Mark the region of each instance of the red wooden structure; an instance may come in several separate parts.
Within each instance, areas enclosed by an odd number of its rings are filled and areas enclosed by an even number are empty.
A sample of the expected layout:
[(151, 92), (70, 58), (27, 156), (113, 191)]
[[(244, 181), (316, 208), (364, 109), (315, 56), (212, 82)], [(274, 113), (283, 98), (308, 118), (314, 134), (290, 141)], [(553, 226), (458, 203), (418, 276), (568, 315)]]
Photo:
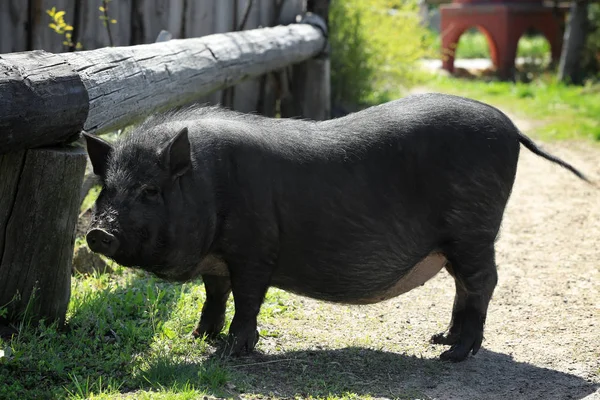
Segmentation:
[(462, 34), (469, 28), (476, 27), (486, 36), (492, 61), (497, 70), (498, 75), (503, 78), (509, 78), (513, 76), (518, 40), (528, 29), (533, 28), (542, 33), (549, 42), (551, 48), (552, 62), (558, 62), (560, 55), (562, 43), (562, 24), (564, 20), (564, 11), (543, 5), (542, 0), (453, 0), (452, 3), (440, 6), (441, 22), (443, 68), (452, 73), (454, 69), (454, 51)]

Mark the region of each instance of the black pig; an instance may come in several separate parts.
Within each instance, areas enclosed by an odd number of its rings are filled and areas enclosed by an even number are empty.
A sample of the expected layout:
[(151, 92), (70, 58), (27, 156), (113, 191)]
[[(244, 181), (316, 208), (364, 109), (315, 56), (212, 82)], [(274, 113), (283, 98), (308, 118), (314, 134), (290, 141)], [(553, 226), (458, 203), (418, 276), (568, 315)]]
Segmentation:
[(449, 331), (432, 336), (432, 342), (451, 346), (440, 358), (459, 362), (480, 349), (489, 301), (497, 282), (494, 246), (514, 180), (521, 143), (533, 152), (568, 169), (584, 180), (583, 175), (562, 160), (543, 152), (500, 111), (488, 105), (460, 97), (439, 94), (414, 95), (333, 120), (317, 122), (246, 115), (213, 107), (192, 107), (151, 117), (114, 146), (86, 133), (87, 147), (95, 172), (104, 182), (87, 239), (90, 248), (126, 266), (139, 267), (167, 280), (186, 281), (202, 276), (207, 296), (195, 335), (216, 336), (223, 328), (226, 301), (232, 291), (236, 309), (225, 348), (233, 355), (252, 350), (258, 340), (256, 319), (267, 289), (271, 286), (325, 301), (363, 305), (386, 300), (421, 285), (445, 267), (455, 280), (456, 293)]

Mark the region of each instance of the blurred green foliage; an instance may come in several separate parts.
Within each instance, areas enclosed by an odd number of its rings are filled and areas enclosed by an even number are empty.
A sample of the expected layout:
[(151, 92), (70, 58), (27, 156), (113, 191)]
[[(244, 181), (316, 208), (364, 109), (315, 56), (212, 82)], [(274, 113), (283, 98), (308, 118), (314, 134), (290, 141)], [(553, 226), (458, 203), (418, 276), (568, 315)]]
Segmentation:
[(332, 101), (336, 104), (357, 106), (380, 103), (389, 99), (391, 93), (398, 93), (400, 87), (406, 87), (420, 80), (422, 76), (419, 66), (419, 60), (428, 56), (436, 56), (431, 50), (433, 37), (420, 23), (417, 0), (396, 1), (388, 0), (332, 0), (329, 17), (330, 25)]
[[(484, 34), (480, 32), (476, 27), (467, 31), (461, 35), (456, 51), (455, 57), (463, 59), (484, 58), (490, 58), (489, 44)], [(518, 42), (517, 57), (532, 58), (550, 58), (550, 45), (546, 38), (540, 34), (524, 34)], [(440, 36), (436, 33), (431, 34), (435, 35), (434, 46), (439, 55), (440, 49)]]

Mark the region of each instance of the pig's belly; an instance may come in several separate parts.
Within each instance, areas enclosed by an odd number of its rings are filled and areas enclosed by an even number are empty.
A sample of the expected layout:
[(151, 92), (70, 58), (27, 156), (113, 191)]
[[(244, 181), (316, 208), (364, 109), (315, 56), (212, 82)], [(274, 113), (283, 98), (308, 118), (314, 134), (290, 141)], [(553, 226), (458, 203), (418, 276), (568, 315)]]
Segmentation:
[(422, 285), (427, 281), (434, 277), (445, 265), (447, 261), (444, 255), (437, 253), (429, 255), (418, 263), (393, 285), (386, 290), (378, 292), (372, 296), (360, 298), (352, 303), (359, 304), (372, 304), (390, 299), (400, 295)]
[[(328, 301), (338, 302), (350, 304), (371, 304), (387, 300), (400, 295), (422, 285), (437, 274), (445, 265), (447, 260), (443, 254), (439, 253), (432, 253), (419, 262), (393, 284), (383, 289), (373, 289), (372, 294), (355, 297), (348, 293), (343, 296), (333, 296), (322, 291), (316, 291), (311, 290), (310, 285), (306, 286), (297, 281), (292, 282), (284, 280), (277, 282), (279, 280), (275, 278), (274, 286), (302, 295)], [(225, 277), (229, 275), (226, 264), (220, 258), (211, 255), (207, 257), (199, 264), (197, 273), (221, 276)]]
[[(387, 266), (387, 278), (375, 279), (367, 279), (368, 282), (364, 282), (365, 276), (357, 276), (341, 275), (337, 278), (331, 275), (324, 279), (317, 274), (310, 277), (305, 276), (301, 278), (297, 276), (293, 277), (284, 273), (275, 274), (272, 281), (273, 286), (301, 295), (313, 298), (337, 303), (352, 304), (371, 304), (387, 300), (407, 292), (423, 284), (437, 274), (445, 265), (447, 261), (443, 254), (436, 252), (427, 256), (415, 264), (412, 268), (400, 267), (397, 270), (400, 276), (396, 278), (391, 278), (394, 274), (389, 271), (397, 268), (391, 265)], [(320, 280), (319, 284), (314, 283)]]

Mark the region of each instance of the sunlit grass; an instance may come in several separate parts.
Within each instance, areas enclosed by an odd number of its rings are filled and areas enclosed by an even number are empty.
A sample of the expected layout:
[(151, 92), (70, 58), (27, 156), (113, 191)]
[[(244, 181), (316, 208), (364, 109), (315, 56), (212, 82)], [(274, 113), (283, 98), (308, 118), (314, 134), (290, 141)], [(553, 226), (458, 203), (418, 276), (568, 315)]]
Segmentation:
[(553, 75), (548, 75), (529, 83), (516, 83), (496, 81), (469, 80), (440, 76), (432, 77), (427, 86), (431, 89), (442, 92), (461, 95), (500, 106), (505, 108), (521, 118), (528, 119), (534, 122), (534, 133), (545, 139), (589, 139), (600, 140), (600, 85), (570, 86), (557, 82)]

